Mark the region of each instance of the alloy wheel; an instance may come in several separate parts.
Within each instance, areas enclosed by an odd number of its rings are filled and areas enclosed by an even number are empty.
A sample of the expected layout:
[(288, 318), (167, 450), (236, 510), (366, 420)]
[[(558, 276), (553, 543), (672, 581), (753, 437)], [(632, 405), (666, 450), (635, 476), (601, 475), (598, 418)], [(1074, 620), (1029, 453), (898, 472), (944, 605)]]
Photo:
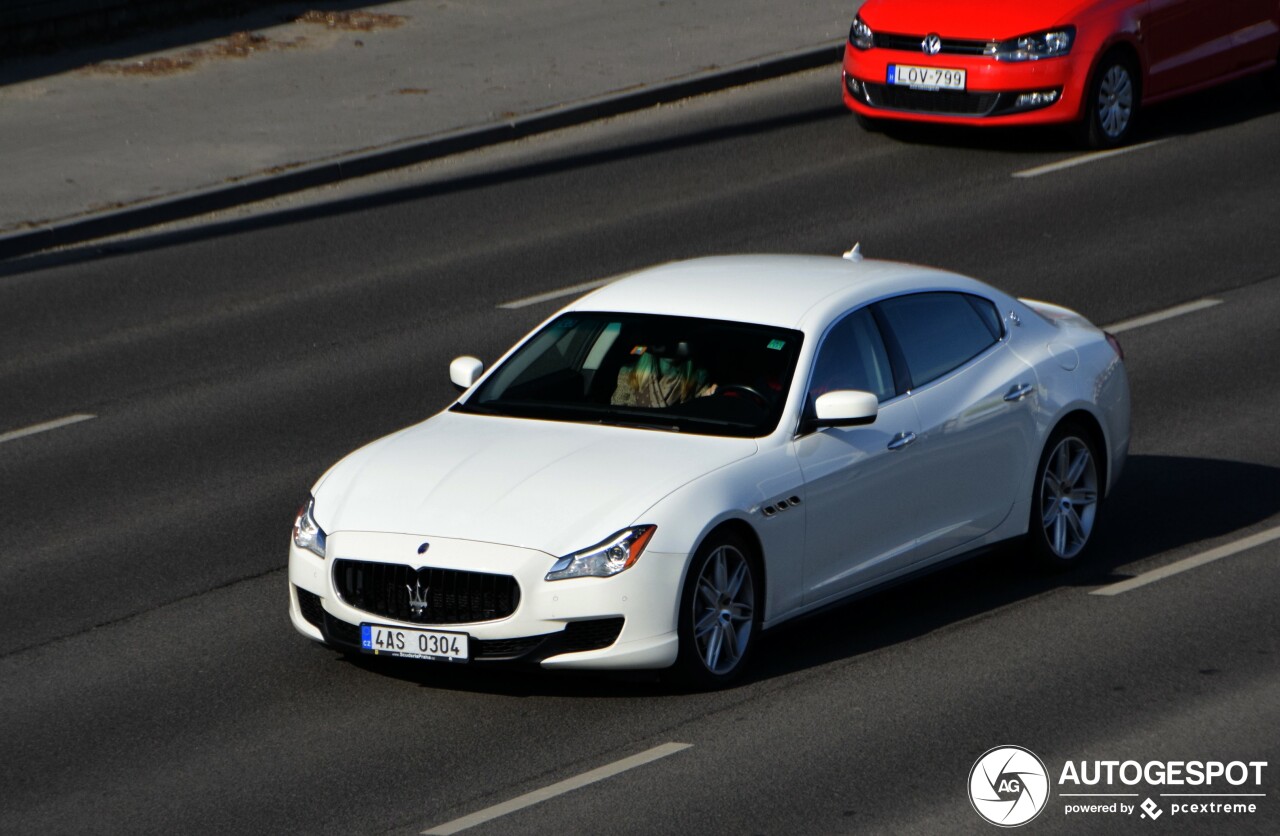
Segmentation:
[(1045, 465), (1040, 491), (1041, 517), (1046, 543), (1057, 558), (1068, 559), (1075, 557), (1085, 548), (1093, 528), (1097, 509), (1098, 495), (1097, 469), (1089, 446), (1077, 437), (1066, 437), (1055, 448)]
[(1098, 88), (1097, 107), (1098, 122), (1104, 134), (1111, 140), (1119, 139), (1128, 129), (1132, 114), (1134, 102), (1134, 84), (1128, 68), (1121, 62), (1109, 67), (1103, 76)]
[(742, 552), (732, 545), (719, 545), (707, 558), (700, 573), (692, 603), (693, 638), (701, 661), (707, 670), (716, 675), (727, 674), (736, 668), (746, 651), (752, 637), (755, 604), (754, 581), (748, 560)]

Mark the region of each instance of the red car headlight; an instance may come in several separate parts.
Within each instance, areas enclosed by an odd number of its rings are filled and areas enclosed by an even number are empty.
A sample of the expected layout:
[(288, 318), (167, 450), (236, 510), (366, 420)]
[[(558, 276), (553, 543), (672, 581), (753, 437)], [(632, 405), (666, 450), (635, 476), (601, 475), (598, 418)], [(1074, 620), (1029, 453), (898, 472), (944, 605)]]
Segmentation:
[(1016, 62), (1040, 60), (1040, 59), (1064, 56), (1069, 53), (1075, 38), (1075, 27), (1069, 26), (1059, 29), (1026, 35), (1004, 41), (989, 44), (984, 53), (998, 61)]

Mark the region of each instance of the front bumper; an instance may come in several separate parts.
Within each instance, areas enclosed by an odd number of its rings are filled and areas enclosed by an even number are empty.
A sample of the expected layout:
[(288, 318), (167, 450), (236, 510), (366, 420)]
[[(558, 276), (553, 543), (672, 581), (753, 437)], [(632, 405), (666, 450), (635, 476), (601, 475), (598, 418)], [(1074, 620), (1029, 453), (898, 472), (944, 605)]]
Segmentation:
[[(329, 536), (326, 559), (289, 544), (290, 618), (296, 629), (308, 638), (359, 652), (361, 623), (465, 632), (471, 637), (471, 662), (538, 665), (545, 668), (610, 669), (656, 669), (671, 666), (677, 655), (676, 611), (687, 555), (646, 552), (633, 567), (611, 578), (582, 578), (550, 582), (543, 580), (556, 556), (530, 549), (468, 541), (390, 533), (337, 532)], [(437, 623), (396, 619), (386, 613), (357, 608), (340, 593), (334, 570), (344, 560), (369, 561), (418, 569), (425, 565), (442, 569), (513, 576), (519, 587), (519, 599), (512, 614), (486, 621)], [(416, 551), (423, 542), (430, 542), (429, 554), (420, 557)]]
[[(842, 97), (847, 108), (869, 118), (948, 124), (1003, 126), (1075, 122), (1080, 116), (1091, 56), (1075, 52), (1065, 57), (1023, 62), (999, 62), (983, 56), (948, 54), (935, 55), (878, 47), (861, 51), (846, 43), (843, 65)], [(966, 70), (965, 91), (925, 91), (887, 84), (890, 66), (900, 64)], [(1054, 93), (1053, 103), (1019, 107), (1018, 99), (1021, 94)]]

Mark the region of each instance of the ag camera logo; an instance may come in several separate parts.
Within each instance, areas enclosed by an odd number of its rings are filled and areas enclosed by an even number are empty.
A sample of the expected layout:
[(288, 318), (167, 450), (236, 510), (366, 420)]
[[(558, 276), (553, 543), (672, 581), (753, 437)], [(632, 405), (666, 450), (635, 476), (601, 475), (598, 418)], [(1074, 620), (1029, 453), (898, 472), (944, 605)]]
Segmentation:
[(1047, 770), (1038, 756), (1023, 747), (1007, 745), (992, 748), (983, 754), (974, 764), (970, 772), (968, 786), (969, 798), (976, 812), (985, 820), (1000, 827), (1016, 827), (1031, 821), (1044, 809), (1049, 797), (1049, 782)]

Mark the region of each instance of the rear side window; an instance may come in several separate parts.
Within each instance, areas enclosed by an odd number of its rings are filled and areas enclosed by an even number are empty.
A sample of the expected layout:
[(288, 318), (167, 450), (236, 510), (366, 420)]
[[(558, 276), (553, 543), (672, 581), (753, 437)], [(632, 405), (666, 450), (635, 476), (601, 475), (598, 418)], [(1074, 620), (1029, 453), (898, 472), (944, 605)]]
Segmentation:
[(965, 299), (973, 308), (990, 332), (994, 340), (998, 341), (1003, 335), (1003, 327), (1001, 317), (995, 305), (987, 299), (970, 295), (964, 295)]
[(910, 375), (912, 388), (918, 388), (959, 367), (998, 342), (1002, 333), (998, 313), (988, 300), (966, 294), (946, 292), (934, 292), (901, 296), (878, 303), (877, 308), (901, 351)]

